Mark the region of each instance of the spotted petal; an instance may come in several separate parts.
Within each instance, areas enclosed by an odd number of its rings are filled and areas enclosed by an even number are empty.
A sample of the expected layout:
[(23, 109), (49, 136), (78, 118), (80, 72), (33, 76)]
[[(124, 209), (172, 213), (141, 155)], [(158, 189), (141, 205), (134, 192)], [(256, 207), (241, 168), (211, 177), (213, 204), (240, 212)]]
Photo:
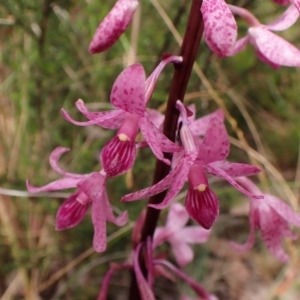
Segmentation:
[(238, 40), (237, 41), (231, 49), (228, 55), (229, 56), (233, 56), (242, 51), (245, 49), (249, 41), (249, 37), (247, 34), (246, 36)]
[(41, 187), (35, 187), (30, 184), (28, 178), (26, 181), (27, 190), (31, 193), (35, 193), (53, 191), (67, 189), (76, 187), (77, 183), (81, 180), (81, 178), (63, 178), (58, 180), (57, 180), (50, 183)]
[(249, 28), (248, 33), (251, 37), (251, 41), (258, 49), (269, 61), (278, 65), (294, 67), (300, 67), (300, 51), (294, 46), (282, 38), (274, 34), (268, 30), (264, 28), (260, 27), (256, 27), (254, 28)]
[(278, 198), (272, 195), (265, 195), (266, 200), (269, 206), (270, 206), (285, 220), (295, 226), (300, 226), (300, 216), (291, 209), (293, 208), (290, 207), (284, 202)]
[(92, 220), (94, 227), (94, 232), (93, 245), (96, 252), (102, 252), (106, 250), (106, 228), (105, 201), (103, 198), (105, 191), (105, 176), (97, 172), (89, 174), (89, 177), (84, 180), (82, 180), (78, 186), (82, 192), (84, 192), (92, 201)]
[(140, 129), (143, 135), (156, 158), (164, 162), (165, 164), (170, 165), (170, 161), (168, 159), (164, 158), (164, 153), (163, 155), (162, 147), (159, 142), (155, 133), (152, 129), (151, 131), (152, 125), (155, 127), (151, 122), (148, 115), (146, 114), (145, 113), (143, 117), (139, 119), (139, 123)]
[(290, 261), (282, 246), (282, 240), (281, 242), (282, 236), (282, 229), (286, 231), (286, 227), (287, 225), (285, 221), (277, 214), (271, 209), (269, 213), (265, 213), (262, 215), (260, 215), (260, 228), (263, 240), (269, 252), (280, 261), (285, 262)]
[(181, 163), (176, 166), (174, 170), (169, 174), (174, 173), (177, 175), (173, 178), (172, 184), (166, 196), (162, 202), (158, 204), (149, 204), (149, 207), (150, 206), (157, 209), (162, 209), (166, 208), (176, 195), (179, 193), (185, 182), (192, 162), (188, 163), (190, 162), (184, 157)]
[(128, 202), (153, 196), (169, 188), (177, 175), (178, 175), (179, 170), (182, 169), (182, 164), (179, 164), (175, 169), (171, 171), (168, 175), (159, 182), (154, 185), (139, 191), (125, 195), (121, 199), (122, 202)]
[(207, 164), (211, 162), (219, 161), (224, 159), (228, 156), (230, 147), (228, 136), (225, 126), (222, 121), (218, 118), (214, 118), (209, 122), (209, 127), (199, 148), (198, 156), (196, 162), (202, 164)]
[(224, 0), (203, 0), (201, 8), (202, 16), (203, 14), (205, 40), (208, 46), (215, 54), (221, 57), (224, 57), (229, 55), (231, 49), (235, 43), (237, 35), (237, 26), (234, 18), (232, 14)]
[(139, 4), (137, 0), (118, 0), (114, 6), (109, 13), (99, 25), (89, 46), (89, 51), (94, 54), (107, 50), (110, 47), (116, 42), (124, 31), (125, 31), (129, 24), (138, 5)]
[(212, 164), (208, 164), (203, 167), (206, 173), (210, 174), (217, 177), (220, 177), (226, 180), (227, 181), (234, 187), (239, 191), (249, 197), (251, 197), (257, 199), (262, 199), (265, 197), (262, 195), (256, 195), (252, 193), (251, 193), (240, 185), (228, 174), (220, 168)]
[(299, 12), (297, 8), (293, 5), (291, 5), (280, 17), (273, 22), (265, 26), (267, 28), (270, 30), (275, 31), (281, 31), (285, 30), (289, 28), (296, 22), (299, 17)]
[(124, 69), (121, 73), (117, 78), (113, 86), (110, 99), (112, 104), (122, 110), (142, 117), (146, 109), (145, 104), (145, 81), (146, 83), (145, 72), (143, 66), (139, 64), (134, 64)]
[(255, 166), (241, 163), (234, 163), (226, 161), (218, 161), (208, 164), (210, 165), (215, 166), (221, 169), (226, 172), (226, 173), (232, 177), (249, 176), (257, 174), (262, 171), (261, 170), (260, 168)]
[(126, 113), (125, 115), (124, 111), (118, 109), (100, 112), (90, 112), (86, 106), (83, 100), (79, 99), (80, 100), (77, 100), (75, 104), (77, 108), (84, 116), (90, 120), (98, 120), (97, 125), (107, 129), (114, 129), (119, 128), (122, 124), (125, 118)]
[(223, 122), (224, 120), (224, 114), (222, 110), (220, 109), (219, 109), (214, 112), (203, 117), (195, 120), (191, 122), (191, 123), (189, 126), (190, 130), (192, 131), (193, 135), (198, 136), (204, 135), (208, 129), (209, 128), (209, 124), (212, 119), (216, 117), (220, 118)]
[(80, 126), (84, 126), (97, 125), (103, 127), (103, 128), (112, 129), (118, 128), (119, 126), (123, 121), (125, 116), (124, 112), (123, 112), (119, 110), (108, 111), (104, 113), (98, 113), (102, 115), (96, 116), (88, 121), (77, 121), (73, 119), (65, 109), (61, 109), (62, 114), (65, 119), (69, 122), (75, 125)]

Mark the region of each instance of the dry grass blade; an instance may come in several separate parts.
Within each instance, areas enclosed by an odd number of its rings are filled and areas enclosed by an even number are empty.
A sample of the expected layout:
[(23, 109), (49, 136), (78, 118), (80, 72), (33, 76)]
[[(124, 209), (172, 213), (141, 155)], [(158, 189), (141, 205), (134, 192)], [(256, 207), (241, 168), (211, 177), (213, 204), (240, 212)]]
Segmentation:
[(13, 297), (17, 292), (21, 286), (22, 285), (22, 281), (20, 277), (20, 276), (19, 272), (11, 281), (8, 287), (0, 299), (1, 300), (9, 300), (13, 299)]
[[(40, 292), (44, 290), (50, 286), (58, 280), (68, 272), (84, 260), (95, 252), (93, 247), (91, 247), (84, 252), (69, 263), (52, 276), (45, 282), (39, 285), (38, 290)], [(119, 236), (133, 228), (134, 223), (129, 223), (128, 225), (121, 228), (117, 231), (110, 235), (107, 239), (107, 243), (108, 243)]]

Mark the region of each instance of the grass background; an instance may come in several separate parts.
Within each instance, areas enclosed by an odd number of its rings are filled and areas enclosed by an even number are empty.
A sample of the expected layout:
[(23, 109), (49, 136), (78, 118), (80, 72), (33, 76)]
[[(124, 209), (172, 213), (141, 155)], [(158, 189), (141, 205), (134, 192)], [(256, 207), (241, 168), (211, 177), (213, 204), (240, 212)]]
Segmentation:
[[(73, 105), (80, 97), (94, 110), (110, 109), (109, 97), (112, 84), (123, 68), (135, 62), (142, 63), (148, 75), (154, 69), (164, 52), (178, 53), (180, 40), (184, 32), (190, 0), (142, 1), (131, 26), (116, 44), (105, 53), (94, 55), (88, 53), (88, 45), (98, 24), (116, 1), (68, 0), (54, 2), (50, 0), (3, 0), (0, 4), (0, 250), (0, 300), (19, 299), (95, 299), (103, 276), (110, 261), (124, 260), (130, 251), (130, 228), (146, 202), (142, 201), (125, 205), (119, 203), (120, 197), (131, 190), (150, 185), (155, 162), (149, 150), (142, 150), (131, 173), (111, 180), (108, 186), (110, 198), (116, 209), (129, 209), (131, 222), (122, 229), (108, 224), (108, 251), (100, 255), (93, 252), (91, 245), (93, 231), (89, 216), (75, 229), (55, 233), (54, 227), (56, 211), (66, 194), (48, 194), (37, 198), (26, 192), (25, 179), (29, 177), (33, 185), (43, 185), (60, 177), (49, 167), (48, 156), (56, 146), (70, 147), (71, 151), (62, 158), (61, 165), (69, 171), (83, 173), (99, 170), (99, 150), (115, 133), (97, 127), (77, 127), (65, 121), (59, 112), (63, 106), (75, 119), (84, 120)], [(300, 69), (282, 67), (276, 71), (258, 60), (251, 46), (233, 58), (217, 59), (202, 42), (186, 96), (186, 101), (197, 105), (197, 117), (222, 107), (226, 115), (226, 125), (231, 136), (232, 147), (229, 160), (258, 164), (266, 171), (256, 179), (264, 190), (275, 194), (288, 202), (298, 211), (300, 167), (299, 156)], [(212, 237), (206, 245), (195, 246), (195, 262), (185, 268), (188, 274), (201, 282), (221, 299), (299, 299), (299, 242), (285, 244), (292, 262), (284, 266), (269, 256), (261, 242), (248, 254), (238, 255), (228, 245), (229, 239), (244, 241), (248, 233), (246, 201), (225, 184), (217, 181), (213, 188), (220, 197), (221, 214), (214, 228)], [(285, 9), (268, 1), (239, 1), (228, 1), (228, 3), (247, 7), (264, 23), (270, 22)], [(150, 104), (154, 108), (164, 109), (172, 76), (172, 67), (168, 66), (161, 75)], [(191, 294), (188, 288), (179, 282), (174, 283), (158, 279), (156, 289), (157, 299), (178, 299), (179, 293)], [(112, 281), (109, 299), (125, 299), (130, 277), (124, 272), (115, 276)], [(300, 48), (299, 21), (291, 29), (279, 34)], [(240, 37), (245, 34), (247, 26), (238, 19)]]

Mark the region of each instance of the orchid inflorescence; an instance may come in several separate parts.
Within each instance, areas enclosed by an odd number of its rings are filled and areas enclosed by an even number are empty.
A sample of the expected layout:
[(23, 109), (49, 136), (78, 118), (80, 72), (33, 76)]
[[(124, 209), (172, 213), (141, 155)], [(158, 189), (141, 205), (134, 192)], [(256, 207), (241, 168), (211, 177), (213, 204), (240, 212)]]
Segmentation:
[[(94, 233), (93, 245), (96, 252), (106, 251), (106, 221), (122, 227), (128, 220), (127, 210), (115, 217), (106, 189), (107, 181), (126, 172), (133, 167), (137, 156), (137, 149), (145, 146), (150, 148), (157, 159), (170, 166), (171, 170), (163, 179), (144, 189), (123, 196), (121, 201), (126, 202), (147, 198), (167, 191), (161, 203), (151, 203), (147, 206), (159, 210), (169, 208), (165, 226), (156, 228), (153, 236), (148, 236), (146, 241), (140, 240), (141, 230), (145, 221), (145, 213), (141, 214), (133, 231), (134, 248), (131, 257), (122, 264), (112, 264), (104, 279), (98, 300), (106, 300), (109, 281), (114, 272), (123, 269), (128, 269), (135, 273), (141, 298), (145, 300), (155, 299), (153, 291), (153, 284), (156, 277), (161, 276), (171, 278), (175, 275), (185, 281), (194, 291), (200, 299), (217, 299), (179, 269), (192, 261), (194, 256), (193, 251), (189, 244), (205, 243), (209, 237), (211, 229), (219, 214), (219, 199), (208, 182), (211, 176), (223, 179), (250, 200), (250, 235), (245, 244), (241, 245), (232, 242), (233, 247), (241, 252), (249, 249), (254, 245), (255, 227), (261, 231), (263, 240), (271, 254), (284, 263), (289, 259), (281, 244), (281, 237), (295, 238), (288, 225), (300, 226), (300, 216), (281, 200), (260, 190), (247, 176), (258, 174), (262, 170), (255, 166), (227, 161), (230, 150), (230, 144), (224, 121), (224, 115), (221, 109), (197, 119), (195, 117), (195, 105), (185, 106), (181, 99), (177, 99), (175, 106), (180, 116), (176, 129), (177, 141), (172, 141), (163, 134), (164, 115), (157, 111), (147, 107), (160, 74), (168, 64), (182, 65), (190, 58), (167, 54), (147, 78), (142, 64), (136, 63), (125, 68), (116, 79), (111, 90), (110, 101), (114, 109), (97, 113), (89, 111), (83, 100), (79, 99), (75, 104), (77, 108), (88, 120), (82, 122), (74, 120), (66, 110), (62, 109), (63, 118), (78, 126), (91, 126), (95, 125), (108, 129), (117, 129), (117, 134), (101, 149), (99, 171), (86, 174), (77, 174), (64, 171), (58, 164), (59, 158), (70, 149), (62, 147), (56, 148), (50, 156), (50, 164), (53, 169), (64, 177), (41, 187), (34, 187), (27, 181), (28, 191), (34, 193), (67, 189), (72, 188), (76, 189), (58, 209), (56, 220), (56, 230), (62, 230), (73, 227), (81, 223), (90, 206)], [(282, 66), (300, 66), (300, 50), (272, 32), (290, 28), (299, 17), (300, 0), (273, 1), (290, 7), (275, 21), (267, 25), (261, 24), (254, 15), (244, 8), (226, 4), (224, 0), (202, 0), (201, 11), (203, 17), (205, 41), (210, 49), (219, 57), (226, 57), (235, 55), (244, 49), (248, 43), (252, 44), (259, 59), (275, 68)], [(94, 54), (107, 50), (116, 42), (129, 25), (139, 2), (135, 0), (118, 0), (97, 29), (89, 48), (90, 52)], [(170, 244), (177, 266), (157, 256), (156, 251), (165, 241)], [(237, 40), (237, 25), (234, 15), (240, 16), (249, 27), (246, 37)], [(185, 183), (189, 183), (184, 206), (174, 200), (182, 189)], [(140, 255), (145, 255), (145, 264), (148, 270), (147, 276), (141, 268)], [(172, 153), (173, 161), (165, 157), (165, 153)], [(140, 130), (143, 141), (137, 142), (137, 136)], [(193, 220), (198, 225), (188, 225), (189, 219)], [(181, 299), (191, 299), (183, 295)]]

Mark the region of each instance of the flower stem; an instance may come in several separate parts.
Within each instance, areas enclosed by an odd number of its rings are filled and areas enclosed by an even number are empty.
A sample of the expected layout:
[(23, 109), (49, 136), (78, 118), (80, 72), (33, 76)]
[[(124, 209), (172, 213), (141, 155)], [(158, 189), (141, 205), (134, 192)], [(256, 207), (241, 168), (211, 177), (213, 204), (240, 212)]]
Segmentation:
[[(175, 106), (177, 99), (183, 101), (187, 86), (198, 51), (203, 32), (203, 19), (200, 9), (202, 4), (202, 0), (193, 0), (190, 10), (188, 22), (179, 55), (183, 57), (183, 64), (175, 64), (175, 69), (168, 100), (163, 131), (163, 132), (170, 140), (175, 141), (175, 137), (179, 113)], [(149, 236), (152, 238), (159, 218), (160, 211), (147, 206), (147, 210), (144, 224), (141, 236), (141, 242), (145, 242)], [(170, 171), (170, 167), (157, 159), (153, 181), (153, 185), (163, 179)], [(141, 300), (136, 280), (134, 273), (132, 273), (132, 280), (128, 300)], [(148, 204), (157, 204), (163, 201), (166, 194), (166, 191), (150, 198)], [(147, 270), (144, 256), (140, 255), (140, 267), (146, 279), (147, 277)], [(172, 154), (165, 154), (166, 158), (172, 159)]]

